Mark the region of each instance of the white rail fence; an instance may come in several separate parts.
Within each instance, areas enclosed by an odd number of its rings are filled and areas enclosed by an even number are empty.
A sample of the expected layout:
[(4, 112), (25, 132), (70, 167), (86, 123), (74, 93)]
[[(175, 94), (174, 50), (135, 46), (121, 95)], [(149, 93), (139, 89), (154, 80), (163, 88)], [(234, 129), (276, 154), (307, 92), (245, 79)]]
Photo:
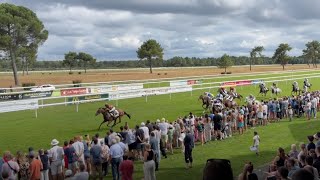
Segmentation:
[[(227, 83), (225, 82), (216, 82), (214, 83), (203, 83), (211, 86), (199, 87), (192, 87), (195, 85), (185, 85), (170, 87), (151, 88), (143, 89), (135, 89), (123, 90), (106, 93), (95, 93), (76, 95), (69, 96), (51, 97), (23, 100), (19, 100), (0, 102), (0, 113), (7, 112), (27, 110), (35, 110), (35, 116), (38, 117), (38, 108), (63, 105), (74, 104), (76, 107), (76, 112), (80, 111), (79, 110), (79, 104), (83, 103), (104, 101), (109, 100), (115, 100), (118, 107), (118, 100), (123, 99), (135, 98), (140, 97), (144, 97), (146, 102), (148, 102), (148, 96), (167, 94), (169, 94), (169, 98), (171, 101), (171, 95), (177, 93), (186, 92), (190, 92), (191, 97), (193, 95), (193, 91), (202, 90), (206, 89), (210, 91), (213, 89), (222, 87), (220, 83)], [(319, 78), (320, 74), (318, 72), (317, 75), (310, 76), (300, 75), (284, 76), (264, 78), (257, 79), (251, 80), (234, 80), (233, 82), (247, 81), (251, 81), (250, 85), (254, 85), (265, 79), (269, 79), (265, 83), (274, 82), (280, 82), (298, 80), (306, 78)], [(44, 100), (52, 100), (54, 99), (64, 99), (64, 102), (56, 102), (52, 103), (44, 104)], [(285, 79), (284, 77), (289, 77), (289, 79)], [(270, 80), (270, 79), (278, 78), (275, 80)]]
[[(114, 85), (125, 84), (126, 82), (129, 86), (131, 85), (127, 83), (147, 83), (145, 84), (165, 83), (169, 83), (173, 80), (184, 80), (188, 79), (201, 80), (206, 80), (216, 78), (214, 79), (229, 78), (235, 78), (240, 76), (244, 77), (261, 76), (273, 74), (289, 74), (293, 75), (293, 73), (308, 72), (309, 74), (313, 72), (319, 72), (319, 70), (315, 69), (299, 69), (301, 70), (297, 70), (275, 71), (271, 71), (267, 73), (263, 72), (241, 73), (234, 74), (214, 75), (192, 76), (185, 77), (165, 78), (158, 79), (136, 80), (120, 81), (102, 82), (87, 83), (69, 84), (63, 84), (53, 85), (56, 87), (62, 87), (57, 90), (66, 89), (65, 87), (69, 88), (75, 85), (79, 85), (82, 87), (91, 86), (110, 85)], [(20, 87), (4, 88), (0, 88), (0, 89), (8, 91), (17, 90), (21, 90), (16, 92), (14, 93), (28, 92), (32, 92), (30, 91), (25, 91), (22, 89), (27, 88), (33, 88), (38, 86), (31, 86), (29, 87)], [(0, 93), (0, 95), (9, 93), (11, 92), (6, 92), (8, 93)]]

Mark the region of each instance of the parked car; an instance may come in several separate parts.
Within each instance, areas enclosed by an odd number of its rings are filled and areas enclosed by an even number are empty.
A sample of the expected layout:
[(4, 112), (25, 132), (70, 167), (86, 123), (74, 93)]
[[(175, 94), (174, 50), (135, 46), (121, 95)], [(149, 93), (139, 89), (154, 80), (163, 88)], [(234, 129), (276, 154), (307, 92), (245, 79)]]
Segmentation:
[(31, 88), (30, 91), (34, 91), (38, 92), (41, 91), (39, 92), (46, 91), (51, 91), (55, 90), (55, 87), (53, 85), (47, 84), (46, 85), (42, 85), (34, 88)]

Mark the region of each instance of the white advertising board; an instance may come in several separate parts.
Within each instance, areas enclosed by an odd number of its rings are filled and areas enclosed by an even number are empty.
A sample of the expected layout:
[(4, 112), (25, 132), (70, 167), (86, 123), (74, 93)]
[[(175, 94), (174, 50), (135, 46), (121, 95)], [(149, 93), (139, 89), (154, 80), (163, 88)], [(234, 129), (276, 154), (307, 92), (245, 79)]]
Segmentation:
[(34, 99), (31, 99), (27, 100), (20, 100), (12, 101), (0, 102), (0, 113), (9, 112), (19, 111), (24, 110), (32, 110), (37, 109), (39, 108), (38, 104), (38, 100)]
[(187, 86), (188, 84), (187, 80), (181, 80), (179, 81), (170, 81), (170, 87), (181, 86)]

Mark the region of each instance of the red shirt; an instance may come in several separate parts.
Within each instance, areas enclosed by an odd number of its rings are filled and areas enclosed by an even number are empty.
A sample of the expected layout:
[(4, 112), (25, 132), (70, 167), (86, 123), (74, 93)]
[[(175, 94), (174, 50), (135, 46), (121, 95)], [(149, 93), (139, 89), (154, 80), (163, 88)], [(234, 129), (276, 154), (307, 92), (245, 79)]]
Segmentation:
[(41, 161), (37, 159), (33, 159), (29, 167), (29, 170), (31, 174), (32, 172), (32, 176), (29, 178), (32, 180), (40, 180), (41, 176), (41, 171), (42, 165)]
[(120, 167), (121, 179), (124, 180), (133, 180), (133, 176), (132, 178), (134, 168), (133, 163), (131, 160), (125, 160), (121, 162)]

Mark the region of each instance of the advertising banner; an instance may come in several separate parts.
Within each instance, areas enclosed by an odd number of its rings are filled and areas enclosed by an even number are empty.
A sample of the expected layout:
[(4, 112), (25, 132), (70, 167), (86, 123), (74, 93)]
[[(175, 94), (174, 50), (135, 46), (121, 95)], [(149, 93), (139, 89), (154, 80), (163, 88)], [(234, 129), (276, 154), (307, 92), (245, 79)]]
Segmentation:
[(236, 81), (236, 85), (238, 86), (251, 85), (252, 83), (252, 81), (250, 80), (239, 80), (241, 81)]
[(252, 84), (259, 84), (264, 81), (262, 80), (252, 80)]
[(44, 91), (42, 92), (37, 92), (23, 93), (22, 95), (24, 100), (25, 99), (38, 98), (47, 97), (51, 97), (53, 92), (54, 91)]
[(109, 98), (109, 94), (99, 94), (95, 95), (91, 95), (83, 96), (72, 97), (68, 97), (68, 102), (77, 102), (81, 103), (81, 101), (86, 100), (92, 100), (96, 99)]
[(38, 109), (39, 108), (38, 104), (38, 100), (34, 99), (29, 99), (31, 100), (22, 100), (14, 101), (0, 102), (0, 113), (9, 112), (19, 111), (24, 110)]
[(236, 86), (236, 82), (223, 82), (225, 83), (221, 83), (221, 87), (235, 87)]
[(75, 88), (73, 89), (64, 89), (59, 92), (61, 92), (61, 96), (69, 96), (74, 95), (87, 94), (88, 92), (87, 93), (87, 88)]
[(187, 83), (187, 85), (193, 85), (198, 84), (202, 84), (202, 81), (198, 80), (188, 80)]
[(181, 80), (177, 81), (170, 81), (170, 87), (181, 86), (185, 86), (183, 85), (187, 86), (188, 85), (188, 81), (186, 80)]
[(17, 100), (19, 100), (23, 98), (23, 97), (22, 93), (18, 93), (20, 94), (12, 94), (0, 95), (0, 101)]

